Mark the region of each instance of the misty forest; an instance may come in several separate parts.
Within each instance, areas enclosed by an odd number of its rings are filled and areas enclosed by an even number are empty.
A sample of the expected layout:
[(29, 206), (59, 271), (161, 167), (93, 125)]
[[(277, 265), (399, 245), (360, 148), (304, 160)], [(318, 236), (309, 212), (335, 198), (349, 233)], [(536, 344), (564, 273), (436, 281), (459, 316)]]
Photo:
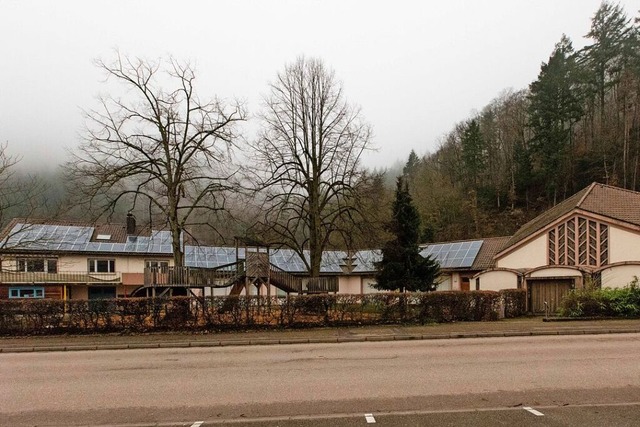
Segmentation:
[[(34, 217), (65, 220), (122, 222), (130, 211), (140, 223), (171, 230), (176, 237), (183, 232), (202, 244), (232, 244), (234, 236), (245, 236), (298, 250), (381, 248), (387, 239), (396, 178), (402, 175), (420, 216), (420, 243), (509, 235), (530, 219), (594, 181), (640, 191), (640, 17), (631, 16), (615, 3), (603, 2), (593, 16), (583, 49), (574, 49), (572, 40), (563, 35), (542, 61), (537, 79), (524, 88), (506, 89), (493, 100), (457, 123), (442, 139), (433, 153), (416, 146), (406, 161), (383, 170), (365, 170), (360, 159), (364, 151), (374, 149), (372, 129), (356, 106), (348, 103), (339, 78), (323, 60), (302, 57), (274, 72), (260, 111), (247, 111), (242, 103), (226, 103), (212, 95), (197, 92), (194, 69), (174, 58), (155, 62), (116, 55), (113, 61), (98, 62), (98, 68), (123, 91), (101, 100), (97, 109), (84, 111), (86, 128), (78, 131), (84, 140), (58, 172), (45, 174), (21, 169), (20, 159), (6, 155), (6, 144), (0, 151), (0, 219), (5, 225), (12, 217)], [(319, 271), (320, 258), (311, 256), (308, 271)], [(259, 129), (255, 136), (247, 136), (246, 127)], [(430, 126), (428, 116), (414, 126)], [(179, 253), (180, 244), (177, 239), (172, 243)]]

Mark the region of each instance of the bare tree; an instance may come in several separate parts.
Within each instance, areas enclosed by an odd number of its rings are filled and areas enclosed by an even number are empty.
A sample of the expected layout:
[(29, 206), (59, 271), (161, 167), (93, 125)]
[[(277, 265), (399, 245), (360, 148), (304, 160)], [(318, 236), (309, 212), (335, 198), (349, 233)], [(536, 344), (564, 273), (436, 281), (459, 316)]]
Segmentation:
[[(224, 210), (225, 193), (232, 187), (233, 172), (229, 167), (232, 151), (238, 138), (236, 123), (245, 119), (245, 110), (241, 104), (225, 105), (220, 100), (200, 101), (194, 90), (195, 73), (189, 64), (180, 63), (172, 58), (166, 61), (148, 61), (128, 58), (117, 54), (115, 61), (108, 64), (98, 60), (97, 65), (111, 78), (122, 84), (126, 90), (124, 97), (111, 96), (100, 99), (101, 110), (86, 111), (86, 128), (83, 141), (68, 167), (83, 193), (105, 213), (113, 212), (119, 202), (129, 202), (131, 211), (138, 204), (148, 205), (161, 215), (171, 233), (175, 265), (181, 266), (184, 262), (181, 236), (191, 226), (208, 222), (201, 213)], [(173, 85), (174, 89), (166, 91), (161, 86), (161, 82)]]
[[(265, 99), (265, 108), (262, 114), (262, 132), (253, 146), (258, 161), (266, 175), (264, 183), (266, 205), (263, 226), (278, 242), (291, 248), (300, 255), (312, 277), (319, 276), (322, 252), (339, 233), (348, 234), (347, 226), (353, 223), (358, 213), (358, 187), (364, 178), (359, 162), (362, 154), (370, 145), (371, 128), (361, 120), (360, 111), (345, 101), (341, 84), (321, 60), (301, 57), (295, 62), (286, 66), (270, 86), (270, 93)], [(309, 255), (309, 260), (305, 256), (305, 250)]]

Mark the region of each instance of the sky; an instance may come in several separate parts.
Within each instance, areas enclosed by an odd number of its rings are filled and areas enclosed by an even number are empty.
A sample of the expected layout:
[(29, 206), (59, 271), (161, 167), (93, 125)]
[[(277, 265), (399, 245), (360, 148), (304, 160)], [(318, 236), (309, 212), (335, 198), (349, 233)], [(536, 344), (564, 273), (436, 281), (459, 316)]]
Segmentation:
[[(446, 133), (505, 90), (526, 88), (535, 78), (563, 33), (569, 36), (578, 50), (587, 43), (583, 36), (589, 31), (590, 20), (601, 3), (595, 0), (448, 0), (444, 1), (310, 0), (182, 1), (149, 0), (59, 1), (0, 0), (0, 141), (28, 167), (53, 168), (64, 161), (80, 140), (83, 121), (82, 110), (96, 107), (96, 97), (120, 88), (104, 85), (104, 75), (94, 64), (94, 59), (112, 60), (116, 49), (126, 55), (156, 60), (171, 55), (179, 60), (189, 61), (196, 67), (196, 88), (201, 98), (243, 99), (252, 115), (258, 112), (269, 84), (284, 67), (301, 55), (322, 58), (343, 84), (348, 101), (361, 107), (362, 115), (374, 129), (373, 146), (377, 149), (365, 155), (365, 166), (382, 168), (405, 161), (412, 149), (421, 155), (435, 151)], [(638, 16), (638, 1), (619, 2), (630, 17)], [(244, 132), (251, 139), (257, 122), (251, 120)]]

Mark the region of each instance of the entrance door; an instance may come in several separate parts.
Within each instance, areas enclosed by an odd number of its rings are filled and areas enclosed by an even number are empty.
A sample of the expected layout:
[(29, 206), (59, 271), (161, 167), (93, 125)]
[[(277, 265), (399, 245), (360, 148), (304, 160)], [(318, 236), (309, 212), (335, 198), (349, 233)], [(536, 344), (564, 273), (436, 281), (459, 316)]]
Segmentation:
[(527, 280), (527, 285), (529, 289), (530, 301), (530, 309), (533, 313), (540, 314), (545, 313), (545, 301), (549, 305), (549, 314), (555, 314), (559, 308), (562, 300), (574, 286), (574, 278), (568, 278), (566, 279), (542, 279), (538, 280), (532, 279)]

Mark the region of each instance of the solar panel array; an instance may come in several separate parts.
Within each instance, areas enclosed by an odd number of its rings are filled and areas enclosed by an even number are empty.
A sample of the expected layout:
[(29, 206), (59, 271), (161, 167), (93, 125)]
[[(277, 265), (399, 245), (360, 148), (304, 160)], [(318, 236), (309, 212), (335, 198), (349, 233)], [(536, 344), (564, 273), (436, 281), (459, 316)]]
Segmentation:
[(149, 236), (129, 236), (126, 243), (96, 242), (90, 241), (94, 228), (90, 227), (55, 225), (31, 224), (16, 224), (9, 234), (9, 236), (4, 243), (5, 248), (17, 248), (24, 250), (66, 251), (79, 252), (133, 253), (167, 254), (172, 255), (171, 234), (167, 231), (155, 231)]
[[(195, 246), (186, 245), (185, 248), (185, 265), (189, 267), (206, 268), (215, 268), (236, 262), (236, 252), (235, 248)], [(239, 250), (240, 258), (244, 258), (244, 248)]]
[(452, 243), (432, 244), (425, 247), (420, 253), (423, 257), (430, 256), (438, 262), (441, 268), (464, 268), (471, 267), (482, 245), (482, 240), (459, 242)]
[(298, 254), (294, 251), (290, 249), (276, 249), (271, 251), (270, 256), (270, 262), (279, 268), (288, 272), (304, 272), (307, 270), (303, 261)]
[[(11, 231), (8, 238), (2, 243), (5, 248), (19, 248), (25, 250), (65, 251), (80, 252), (129, 253), (167, 255), (172, 255), (171, 235), (170, 231), (153, 231), (150, 236), (128, 236), (126, 243), (90, 242), (94, 227), (34, 224), (17, 224)], [(482, 240), (462, 242), (434, 244), (426, 246), (420, 253), (423, 257), (431, 256), (440, 263), (440, 268), (466, 268), (472, 265), (482, 245)], [(236, 249), (227, 247), (187, 246), (185, 248), (185, 265), (190, 267), (205, 268), (215, 268), (236, 262)], [(298, 254), (290, 249), (275, 249), (270, 252), (270, 262), (279, 268), (291, 273), (302, 273), (307, 271), (305, 264)], [(380, 250), (363, 250), (353, 253), (353, 273), (375, 271), (375, 263), (383, 258)], [(341, 251), (324, 251), (321, 262), (321, 273), (341, 273), (348, 253)], [(244, 248), (240, 248), (238, 258), (245, 259)], [(305, 258), (309, 261), (309, 253), (305, 251)]]

